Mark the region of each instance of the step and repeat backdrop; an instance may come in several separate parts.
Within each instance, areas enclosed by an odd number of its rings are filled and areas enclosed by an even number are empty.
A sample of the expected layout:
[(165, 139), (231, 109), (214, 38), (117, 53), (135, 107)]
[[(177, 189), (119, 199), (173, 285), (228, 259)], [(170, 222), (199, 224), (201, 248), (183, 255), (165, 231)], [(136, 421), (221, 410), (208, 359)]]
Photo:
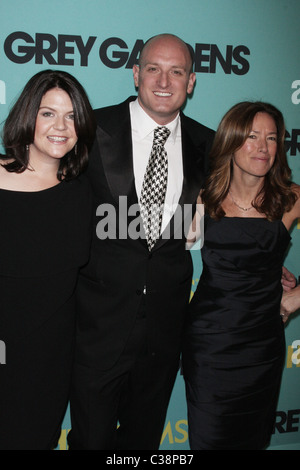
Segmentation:
[[(137, 0), (54, 0), (47, 2), (42, 0), (0, 0), (0, 128), (17, 96), (30, 77), (39, 71), (48, 68), (65, 70), (76, 76), (86, 89), (94, 108), (118, 103), (136, 92), (133, 81), (132, 66), (136, 62), (142, 45), (151, 36), (165, 32), (177, 34), (191, 46), (195, 54), (196, 87), (184, 110), (186, 114), (215, 130), (224, 113), (236, 102), (244, 100), (261, 100), (270, 102), (279, 108), (285, 116), (287, 131), (286, 143), (288, 158), (294, 181), (300, 183), (300, 1), (296, 0), (155, 0), (148, 2)], [(300, 350), (300, 316), (297, 312), (286, 326), (286, 360), (275, 426), (269, 449), (300, 449)], [(189, 450), (184, 384), (179, 371), (169, 408), (161, 443), (161, 450)], [(284, 265), (298, 277), (300, 273), (300, 222), (292, 229), (292, 241)], [(191, 296), (196, 287), (202, 269), (200, 250), (192, 250), (194, 274)], [(70, 417), (67, 409), (58, 449), (63, 450), (67, 448), (66, 436), (70, 427)]]

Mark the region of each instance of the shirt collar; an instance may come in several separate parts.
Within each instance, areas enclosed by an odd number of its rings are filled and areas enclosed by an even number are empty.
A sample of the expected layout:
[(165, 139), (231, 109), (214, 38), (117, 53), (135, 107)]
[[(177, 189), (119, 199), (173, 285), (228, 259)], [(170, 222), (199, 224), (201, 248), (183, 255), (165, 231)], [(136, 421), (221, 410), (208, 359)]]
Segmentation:
[[(130, 103), (131, 118), (132, 122), (132, 126), (135, 131), (137, 139), (142, 140), (153, 132), (155, 128), (159, 126), (143, 109), (139, 103), (138, 98), (136, 100)], [(176, 137), (181, 135), (180, 117), (179, 112), (174, 120), (167, 124), (166, 126), (171, 132), (168, 140), (175, 143)]]

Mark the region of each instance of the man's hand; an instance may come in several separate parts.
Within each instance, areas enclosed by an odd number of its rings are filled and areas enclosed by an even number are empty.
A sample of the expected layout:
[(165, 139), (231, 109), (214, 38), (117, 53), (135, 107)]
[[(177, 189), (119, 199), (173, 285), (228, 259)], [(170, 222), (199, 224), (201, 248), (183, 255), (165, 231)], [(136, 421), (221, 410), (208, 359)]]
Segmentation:
[(283, 266), (282, 269), (282, 276), (281, 280), (282, 286), (284, 291), (289, 291), (295, 287), (296, 287), (296, 279), (294, 275), (290, 272)]
[(288, 320), (290, 314), (293, 313), (300, 308), (300, 286), (297, 287), (288, 291), (283, 292), (281, 303), (280, 312), (280, 314), (284, 323)]

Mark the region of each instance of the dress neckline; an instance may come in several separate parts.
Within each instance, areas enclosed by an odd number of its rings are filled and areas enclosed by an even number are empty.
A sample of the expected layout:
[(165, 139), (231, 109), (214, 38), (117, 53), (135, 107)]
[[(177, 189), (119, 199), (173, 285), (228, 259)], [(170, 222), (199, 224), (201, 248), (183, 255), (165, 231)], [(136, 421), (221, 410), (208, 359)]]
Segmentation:
[(0, 188), (0, 191), (3, 192), (20, 194), (24, 195), (26, 194), (31, 195), (36, 194), (40, 194), (52, 191), (52, 190), (56, 190), (60, 188), (64, 182), (65, 181), (61, 181), (54, 185), (47, 188), (35, 191), (28, 191), (16, 190), (12, 189)]
[[(248, 220), (252, 220), (250, 221), (257, 220), (263, 220), (267, 222), (274, 223), (276, 222), (283, 226), (287, 234), (290, 236), (289, 230), (287, 228), (283, 222), (282, 219), (277, 219), (273, 221), (269, 221), (266, 217), (252, 217), (232, 216), (224, 216), (219, 220), (226, 219), (231, 219)], [(209, 218), (211, 219), (211, 218), (208, 213)]]

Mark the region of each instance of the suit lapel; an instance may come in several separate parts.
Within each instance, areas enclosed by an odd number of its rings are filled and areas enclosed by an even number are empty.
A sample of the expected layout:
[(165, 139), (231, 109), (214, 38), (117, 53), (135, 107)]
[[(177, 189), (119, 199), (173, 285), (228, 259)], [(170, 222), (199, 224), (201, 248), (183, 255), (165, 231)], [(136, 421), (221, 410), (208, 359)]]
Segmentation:
[(126, 196), (132, 200), (127, 202), (133, 203), (137, 202), (137, 198), (135, 190), (133, 166), (132, 147), (131, 130), (129, 108), (129, 100), (119, 105), (119, 112), (114, 115), (102, 126), (97, 128), (97, 137), (101, 151), (102, 162), (107, 181), (112, 195), (117, 203), (119, 200), (119, 196)]
[(178, 233), (178, 236), (181, 236), (183, 228), (187, 229), (189, 227), (182, 227), (185, 222), (188, 226), (193, 213), (192, 208), (195, 204), (195, 203), (200, 190), (203, 185), (204, 173), (204, 156), (200, 150), (195, 147), (189, 135), (186, 125), (185, 117), (182, 112), (181, 115), (182, 145), (183, 171), (183, 181), (182, 192), (179, 200), (177, 209), (170, 222), (155, 245), (154, 250), (163, 245), (171, 235)]
[[(136, 218), (139, 212), (138, 199), (136, 191), (133, 164), (131, 125), (129, 107), (129, 102), (134, 98), (130, 98), (114, 108), (116, 110), (110, 114), (104, 124), (98, 127), (97, 132), (97, 139), (100, 150), (103, 168), (109, 188), (119, 210), (119, 216), (128, 227)], [(140, 217), (139, 224), (141, 236), (140, 241), (147, 247), (143, 225)], [(128, 212), (131, 206), (133, 210), (130, 214)]]
[(182, 144), (183, 166), (183, 188), (179, 203), (182, 207), (186, 204), (191, 204), (195, 202), (200, 190), (203, 186), (204, 174), (204, 155), (201, 150), (197, 149), (193, 143), (185, 126), (184, 118), (182, 115)]

